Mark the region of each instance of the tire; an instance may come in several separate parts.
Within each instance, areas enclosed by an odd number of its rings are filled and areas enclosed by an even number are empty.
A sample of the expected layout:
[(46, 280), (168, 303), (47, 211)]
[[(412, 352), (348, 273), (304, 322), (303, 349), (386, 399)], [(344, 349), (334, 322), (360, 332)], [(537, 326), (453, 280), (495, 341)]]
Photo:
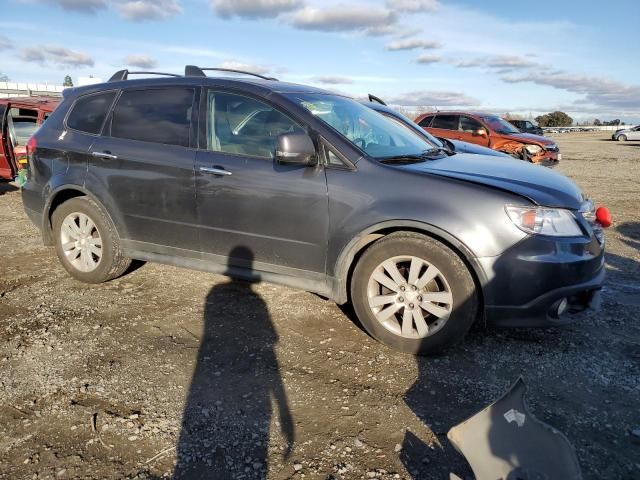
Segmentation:
[(121, 276), (131, 264), (131, 260), (123, 255), (119, 246), (119, 237), (111, 221), (103, 210), (92, 200), (88, 197), (76, 197), (65, 202), (56, 208), (52, 215), (52, 224), (55, 241), (56, 252), (61, 263), (71, 276), (83, 282), (95, 284), (105, 282)]
[(619, 135), (617, 140), (620, 141), (627, 141), (627, 139), (626, 135)]
[[(369, 247), (360, 258), (353, 273), (351, 284), (351, 300), (356, 314), (366, 331), (373, 337), (391, 348), (402, 352), (423, 355), (434, 354), (462, 340), (475, 320), (478, 310), (478, 296), (473, 278), (467, 267), (457, 254), (440, 242), (425, 236), (410, 232), (400, 232), (386, 236)], [(402, 285), (391, 280), (388, 268), (390, 261), (395, 265), (405, 284), (394, 291), (388, 287)], [(383, 281), (390, 286), (383, 286), (379, 281), (381, 273), (388, 278)], [(418, 281), (412, 274), (414, 258)], [(436, 276), (423, 285), (427, 277)], [(428, 295), (433, 301), (425, 300)], [(425, 334), (424, 323), (428, 327)], [(393, 312), (387, 320), (383, 319)], [(422, 307), (427, 306), (431, 312)]]

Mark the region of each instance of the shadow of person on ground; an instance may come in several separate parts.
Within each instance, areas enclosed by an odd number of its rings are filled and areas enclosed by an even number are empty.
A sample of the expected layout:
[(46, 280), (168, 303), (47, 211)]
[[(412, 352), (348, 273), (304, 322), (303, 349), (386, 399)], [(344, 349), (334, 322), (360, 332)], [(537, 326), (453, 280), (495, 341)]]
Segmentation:
[[(174, 474), (175, 479), (262, 479), (267, 478), (270, 431), (273, 427), (274, 444), (281, 444), (282, 455), (287, 459), (294, 444), (294, 427), (278, 365), (275, 349), (278, 337), (263, 299), (253, 290), (251, 282), (231, 281), (214, 286), (207, 295), (204, 312), (204, 328), (195, 368), (184, 410), (181, 430), (177, 447), (177, 463)], [(230, 255), (233, 262), (240, 261), (243, 267), (252, 267), (253, 253), (245, 247), (235, 247)], [(276, 426), (272, 427), (272, 408), (277, 410)], [(252, 274), (253, 283), (259, 281), (259, 276)], [(233, 267), (229, 267), (226, 274), (232, 275)]]

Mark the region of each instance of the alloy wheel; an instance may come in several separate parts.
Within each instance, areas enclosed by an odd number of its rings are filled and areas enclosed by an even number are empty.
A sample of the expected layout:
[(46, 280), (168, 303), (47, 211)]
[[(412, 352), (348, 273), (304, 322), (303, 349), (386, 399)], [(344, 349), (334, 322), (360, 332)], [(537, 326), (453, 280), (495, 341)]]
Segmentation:
[(452, 312), (453, 300), (451, 289), (445, 277), (439, 269), (426, 260), (413, 256), (396, 256), (383, 262), (375, 268), (369, 279), (367, 290), (368, 303), (376, 319), (389, 331), (404, 338), (425, 338), (432, 335), (443, 327)]

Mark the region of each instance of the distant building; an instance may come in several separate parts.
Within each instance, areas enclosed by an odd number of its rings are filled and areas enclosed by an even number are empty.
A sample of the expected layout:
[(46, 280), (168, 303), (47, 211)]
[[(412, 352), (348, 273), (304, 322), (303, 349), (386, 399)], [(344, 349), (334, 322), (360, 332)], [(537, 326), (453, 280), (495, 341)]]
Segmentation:
[(0, 98), (28, 96), (39, 96), (43, 95), (60, 96), (65, 87), (61, 85), (42, 84), (34, 83), (8, 82), (0, 82)]

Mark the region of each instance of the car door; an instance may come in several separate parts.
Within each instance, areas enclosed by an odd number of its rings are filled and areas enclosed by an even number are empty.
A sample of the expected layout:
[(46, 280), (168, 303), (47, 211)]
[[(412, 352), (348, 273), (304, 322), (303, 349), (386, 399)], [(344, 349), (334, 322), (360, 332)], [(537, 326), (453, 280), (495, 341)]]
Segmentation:
[(13, 172), (8, 154), (8, 149), (10, 148), (7, 141), (8, 139), (6, 124), (7, 104), (0, 104), (0, 178), (11, 180), (13, 179)]
[[(469, 143), (473, 143), (487, 147), (489, 142), (488, 137), (487, 130), (478, 120), (466, 115), (460, 115), (459, 130), (459, 135), (458, 139)], [(482, 134), (483, 130), (486, 134)]]
[(201, 249), (213, 259), (230, 265), (299, 276), (305, 272), (325, 273), (325, 266), (328, 223), (328, 197), (325, 173), (322, 166), (287, 165), (274, 163), (275, 144), (278, 134), (305, 130), (302, 126), (280, 110), (261, 99), (221, 90), (205, 89), (201, 100), (200, 131), (201, 142), (196, 158), (198, 217), (200, 225)]
[(451, 139), (459, 139), (460, 133), (458, 129), (459, 121), (459, 115), (455, 114), (437, 114), (433, 120), (430, 127), (426, 130), (436, 137), (441, 137)]
[(100, 183), (91, 189), (103, 192), (109, 196), (120, 219), (127, 247), (162, 254), (198, 255), (198, 229), (195, 198), (194, 172), (195, 150), (192, 145), (196, 138), (194, 122), (197, 88), (177, 85), (139, 89), (124, 89), (116, 100), (102, 135), (93, 144), (90, 149), (87, 183)]
[(640, 140), (640, 126), (637, 126), (630, 131), (628, 137), (629, 140)]

